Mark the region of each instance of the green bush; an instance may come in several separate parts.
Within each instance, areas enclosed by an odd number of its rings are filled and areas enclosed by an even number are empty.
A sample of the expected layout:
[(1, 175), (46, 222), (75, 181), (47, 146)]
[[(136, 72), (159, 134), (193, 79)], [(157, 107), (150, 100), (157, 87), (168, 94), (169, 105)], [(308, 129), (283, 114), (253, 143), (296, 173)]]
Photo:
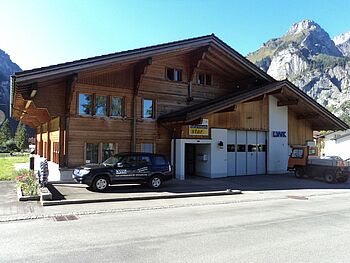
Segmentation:
[(22, 169), (16, 172), (16, 182), (17, 186), (21, 188), (23, 195), (28, 196), (37, 196), (39, 193), (39, 184), (37, 179), (33, 171), (31, 170), (26, 169)]

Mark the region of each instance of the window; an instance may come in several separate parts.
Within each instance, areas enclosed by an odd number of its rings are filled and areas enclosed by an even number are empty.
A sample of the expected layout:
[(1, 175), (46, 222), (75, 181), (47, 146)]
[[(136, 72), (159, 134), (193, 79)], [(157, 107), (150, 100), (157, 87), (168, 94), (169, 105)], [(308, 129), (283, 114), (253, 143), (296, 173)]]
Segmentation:
[(303, 158), (304, 150), (301, 148), (294, 148), (291, 154), (291, 157), (294, 158), (298, 158), (302, 159)]
[(238, 144), (237, 147), (237, 152), (245, 152), (246, 150), (246, 145), (244, 144)]
[(101, 159), (102, 163), (104, 161), (115, 154), (115, 148), (113, 143), (102, 143), (102, 161)]
[(123, 114), (122, 109), (123, 99), (119, 97), (111, 97), (111, 107), (110, 116), (122, 116)]
[(147, 118), (151, 119), (154, 118), (153, 105), (153, 100), (149, 99), (143, 99), (143, 118)]
[(80, 93), (79, 96), (79, 107), (78, 111), (80, 115), (92, 115), (92, 112), (93, 98), (91, 94), (86, 94)]
[(139, 156), (138, 165), (142, 166), (145, 165), (152, 165), (151, 158), (148, 156)]
[(258, 147), (258, 152), (266, 152), (266, 145), (264, 144), (259, 144)]
[(180, 69), (170, 68), (166, 68), (166, 78), (167, 80), (176, 81), (182, 81), (182, 70)]
[(137, 165), (137, 157), (132, 155), (128, 156), (125, 156), (125, 157), (122, 162), (124, 167), (132, 167)]
[(203, 79), (205, 79), (204, 74), (198, 74), (197, 83), (197, 84), (204, 85), (205, 84), (205, 80)]
[(202, 85), (211, 85), (212, 83), (212, 76), (209, 74), (208, 74), (201, 73), (197, 74), (197, 84)]
[(98, 143), (86, 143), (86, 153), (85, 163), (89, 164), (90, 163), (98, 163)]
[(233, 144), (228, 144), (227, 147), (227, 152), (235, 152), (235, 145)]
[(210, 74), (206, 74), (205, 83), (207, 85), (211, 85), (212, 79), (211, 75)]
[(249, 144), (248, 147), (248, 152), (256, 152), (257, 148), (256, 144)]
[(155, 146), (151, 143), (145, 143), (141, 144), (141, 151), (143, 152), (150, 153), (154, 153), (154, 147), (152, 146)]
[(115, 96), (111, 96), (94, 94), (88, 94), (80, 93), (78, 97), (79, 98), (78, 107), (78, 115), (88, 115), (92, 116), (93, 114), (96, 116), (123, 116), (124, 112), (124, 102), (123, 98)]
[(159, 166), (168, 165), (168, 164), (164, 157), (162, 156), (155, 156), (153, 157), (154, 161), (154, 165)]
[(95, 115), (98, 116), (107, 116), (107, 96), (104, 96), (96, 95), (95, 111)]

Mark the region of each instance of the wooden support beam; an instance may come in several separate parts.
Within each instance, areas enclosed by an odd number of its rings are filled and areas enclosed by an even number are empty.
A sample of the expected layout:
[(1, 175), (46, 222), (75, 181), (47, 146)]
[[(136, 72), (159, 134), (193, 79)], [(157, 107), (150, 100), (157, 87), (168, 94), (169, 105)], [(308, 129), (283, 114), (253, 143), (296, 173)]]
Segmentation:
[(236, 110), (237, 106), (235, 105), (231, 105), (233, 106), (230, 106), (224, 109), (214, 112), (215, 113), (219, 113), (232, 112)]
[(206, 62), (207, 62), (209, 66), (214, 68), (215, 70), (216, 71), (222, 75), (230, 79), (232, 79), (233, 75), (234, 75), (233, 73), (228, 71), (225, 67), (216, 62), (214, 58), (209, 56), (207, 56)]
[(278, 107), (284, 106), (297, 105), (299, 101), (298, 99), (290, 98), (290, 99), (278, 101), (277, 104)]
[(147, 72), (147, 70), (152, 63), (152, 58), (146, 58), (148, 59), (144, 60), (137, 64), (136, 65), (134, 69), (134, 93), (137, 97), (140, 87), (140, 86), (144, 76)]
[(37, 82), (35, 82), (25, 86), (22, 90), (21, 94), (24, 100), (33, 100), (33, 99), (37, 93), (38, 89), (38, 85)]
[(65, 104), (66, 116), (69, 116), (70, 108), (71, 103), (73, 95), (75, 91), (76, 81), (77, 83), (78, 74), (74, 73), (74, 74), (69, 75), (66, 82), (66, 89), (65, 100)]
[(265, 95), (261, 95), (261, 96), (256, 97), (243, 102), (243, 103), (247, 103), (251, 102), (260, 101), (264, 99), (265, 97)]

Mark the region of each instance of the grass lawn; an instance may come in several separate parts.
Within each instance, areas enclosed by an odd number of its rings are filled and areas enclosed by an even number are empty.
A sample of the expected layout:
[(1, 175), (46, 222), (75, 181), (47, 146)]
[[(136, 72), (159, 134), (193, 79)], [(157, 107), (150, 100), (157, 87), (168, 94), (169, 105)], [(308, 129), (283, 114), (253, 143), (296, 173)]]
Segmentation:
[(17, 163), (24, 163), (29, 162), (29, 156), (28, 154), (19, 156), (8, 156), (8, 153), (7, 156), (0, 155), (0, 181), (5, 180), (13, 180), (15, 177), (14, 168), (14, 164)]

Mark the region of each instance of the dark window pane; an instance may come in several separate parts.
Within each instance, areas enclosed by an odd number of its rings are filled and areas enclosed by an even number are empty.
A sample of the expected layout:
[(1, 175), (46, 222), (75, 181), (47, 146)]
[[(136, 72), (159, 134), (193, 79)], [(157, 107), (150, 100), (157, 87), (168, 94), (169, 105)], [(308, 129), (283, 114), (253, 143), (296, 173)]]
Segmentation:
[(125, 156), (125, 157), (122, 162), (123, 166), (126, 167), (136, 166), (137, 162), (137, 157), (135, 156)]
[(256, 150), (257, 147), (256, 144), (249, 144), (248, 147), (248, 152), (256, 152), (257, 148)]
[(172, 68), (167, 68), (166, 75), (167, 73), (166, 77), (167, 75), (167, 80), (174, 80), (174, 69)]
[(264, 144), (259, 144), (258, 147), (258, 151), (261, 152), (266, 152), (266, 145)]
[(155, 156), (153, 157), (154, 161), (154, 165), (160, 165), (158, 166), (164, 165), (168, 165), (168, 164), (164, 157), (162, 156)]
[(143, 118), (153, 118), (153, 102), (152, 100), (144, 99), (143, 102)]
[(103, 143), (102, 146), (102, 161), (104, 161), (113, 155), (114, 155), (114, 144), (112, 143)]
[(182, 81), (182, 70), (176, 69), (175, 70), (175, 80), (178, 81)]
[(300, 148), (297, 148), (293, 149), (293, 150), (291, 154), (291, 157), (294, 158), (298, 158), (302, 159), (303, 158), (304, 150)]
[(79, 94), (79, 107), (78, 111), (80, 115), (91, 115), (92, 113), (92, 95), (90, 94)]
[(207, 74), (206, 77), (206, 85), (211, 85), (212, 79), (210, 74)]
[(111, 116), (122, 116), (122, 98), (118, 97), (112, 97), (111, 102)]
[(235, 152), (235, 145), (233, 144), (228, 144), (227, 147), (227, 152)]
[(246, 150), (246, 145), (244, 144), (238, 144), (237, 147), (237, 152), (245, 152)]
[(86, 163), (98, 163), (98, 144), (91, 143), (87, 143), (86, 146)]
[(100, 116), (106, 116), (107, 102), (107, 96), (101, 96), (97, 95), (96, 98), (96, 102), (95, 115)]
[(204, 74), (198, 74), (198, 78), (197, 83), (203, 85), (204, 85)]
[(140, 156), (139, 159), (139, 165), (152, 165), (151, 158), (148, 156)]

